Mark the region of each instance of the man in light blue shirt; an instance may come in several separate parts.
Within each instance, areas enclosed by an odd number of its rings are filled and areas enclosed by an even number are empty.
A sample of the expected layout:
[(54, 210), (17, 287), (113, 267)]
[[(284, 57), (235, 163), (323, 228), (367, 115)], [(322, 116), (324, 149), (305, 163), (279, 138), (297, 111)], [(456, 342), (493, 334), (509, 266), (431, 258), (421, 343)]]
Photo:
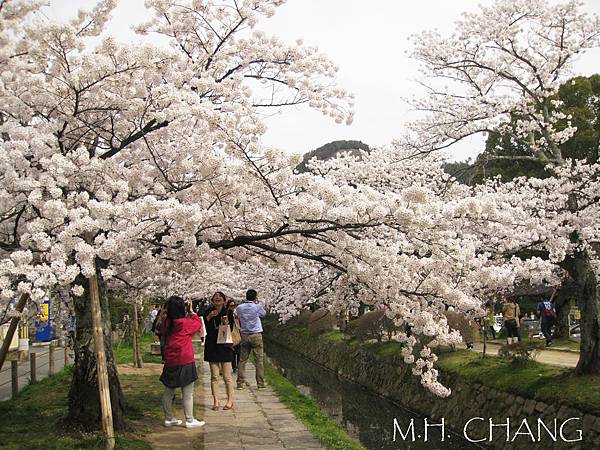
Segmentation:
[(262, 324), (260, 319), (266, 315), (265, 309), (257, 302), (257, 292), (253, 289), (249, 289), (246, 294), (246, 301), (237, 307), (236, 314), (240, 322), (241, 341), (240, 346), (240, 360), (237, 378), (237, 389), (243, 389), (245, 382), (245, 365), (252, 351), (256, 359), (256, 380), (258, 388), (264, 388), (264, 378)]

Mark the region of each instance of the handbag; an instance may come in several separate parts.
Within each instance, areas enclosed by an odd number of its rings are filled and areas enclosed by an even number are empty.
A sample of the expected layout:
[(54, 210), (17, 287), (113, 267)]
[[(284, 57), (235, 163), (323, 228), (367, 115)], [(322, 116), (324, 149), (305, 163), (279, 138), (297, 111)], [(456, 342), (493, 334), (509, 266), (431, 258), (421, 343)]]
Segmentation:
[(227, 344), (232, 345), (233, 343), (232, 335), (230, 326), (227, 324), (223, 324), (218, 327), (217, 345), (218, 344)]
[(240, 344), (241, 340), (241, 336), (240, 329), (238, 323), (238, 321), (234, 319), (234, 324), (232, 334), (232, 343), (234, 347)]

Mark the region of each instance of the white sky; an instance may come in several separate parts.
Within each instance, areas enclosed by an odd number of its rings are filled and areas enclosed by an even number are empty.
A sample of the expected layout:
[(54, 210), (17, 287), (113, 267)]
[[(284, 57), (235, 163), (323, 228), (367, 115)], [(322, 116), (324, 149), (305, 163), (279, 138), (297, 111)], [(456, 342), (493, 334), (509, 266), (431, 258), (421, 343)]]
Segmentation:
[[(410, 107), (401, 100), (409, 97), (417, 87), (413, 80), (418, 76), (416, 64), (405, 54), (410, 47), (407, 37), (422, 30), (438, 28), (441, 32), (451, 32), (454, 21), (459, 18), (461, 12), (476, 10), (478, 4), (491, 4), (492, 0), (369, 0), (288, 0), (272, 18), (264, 20), (257, 28), (280, 37), (290, 43), (301, 37), (306, 45), (316, 45), (339, 66), (338, 78), (341, 85), (356, 95), (355, 119), (352, 125), (338, 125), (321, 114), (306, 107), (288, 108), (267, 119), (268, 131), (264, 137), (264, 143), (295, 153), (305, 153), (333, 140), (344, 139), (359, 139), (372, 146), (384, 144), (401, 135), (403, 123), (411, 119)], [(109, 32), (124, 41), (137, 39), (129, 27), (145, 19), (144, 0), (121, 0), (109, 25)], [(79, 7), (89, 8), (96, 3), (92, 0), (50, 0), (49, 16), (64, 20), (75, 14)], [(576, 64), (576, 73), (586, 75), (600, 72), (600, 48), (582, 57)], [(461, 160), (479, 153), (483, 148), (483, 138), (474, 138), (460, 144), (452, 152), (453, 159)], [(600, 14), (600, 0), (584, 0), (585, 11)]]

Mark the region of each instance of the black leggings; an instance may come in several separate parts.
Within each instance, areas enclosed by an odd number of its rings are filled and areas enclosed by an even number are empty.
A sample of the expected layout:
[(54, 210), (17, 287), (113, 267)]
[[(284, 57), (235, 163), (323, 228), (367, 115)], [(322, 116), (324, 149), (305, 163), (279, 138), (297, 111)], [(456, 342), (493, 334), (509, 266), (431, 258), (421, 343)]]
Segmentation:
[(505, 326), (507, 330), (508, 335), (509, 339), (510, 337), (514, 337), (518, 338), (519, 336), (519, 331), (516, 320), (512, 319), (510, 319), (505, 321)]

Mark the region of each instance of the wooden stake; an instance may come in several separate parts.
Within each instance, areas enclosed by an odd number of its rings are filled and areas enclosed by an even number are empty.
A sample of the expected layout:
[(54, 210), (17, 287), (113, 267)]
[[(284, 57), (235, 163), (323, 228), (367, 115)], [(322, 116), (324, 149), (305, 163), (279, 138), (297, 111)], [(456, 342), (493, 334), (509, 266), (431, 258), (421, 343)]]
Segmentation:
[(55, 373), (56, 371), (56, 356), (55, 352), (56, 348), (51, 341), (49, 348), (49, 365), (48, 374), (51, 375)]
[(31, 384), (36, 383), (37, 381), (37, 370), (36, 357), (36, 353), (34, 352), (30, 352), (30, 380)]
[[(1, 370), (6, 359), (7, 354), (15, 332), (21, 318), (17, 316), (12, 318), (9, 328), (5, 337), (1, 348), (0, 349), (0, 370)], [(24, 293), (21, 296), (17, 304), (16, 310), (18, 314), (21, 314), (29, 298), (29, 294)]]
[(95, 344), (95, 348), (97, 368), (97, 374), (99, 390), (102, 423), (102, 427), (107, 439), (106, 450), (113, 450), (115, 446), (115, 439), (113, 427), (112, 408), (111, 404), (109, 383), (105, 350), (101, 313), (99, 288), (96, 274), (95, 272), (89, 279), (90, 296), (93, 325), (93, 332)]
[(18, 361), (13, 360), (12, 362), (11, 360), (11, 369), (12, 391), (12, 397), (13, 399), (17, 397), (19, 389), (18, 388)]

